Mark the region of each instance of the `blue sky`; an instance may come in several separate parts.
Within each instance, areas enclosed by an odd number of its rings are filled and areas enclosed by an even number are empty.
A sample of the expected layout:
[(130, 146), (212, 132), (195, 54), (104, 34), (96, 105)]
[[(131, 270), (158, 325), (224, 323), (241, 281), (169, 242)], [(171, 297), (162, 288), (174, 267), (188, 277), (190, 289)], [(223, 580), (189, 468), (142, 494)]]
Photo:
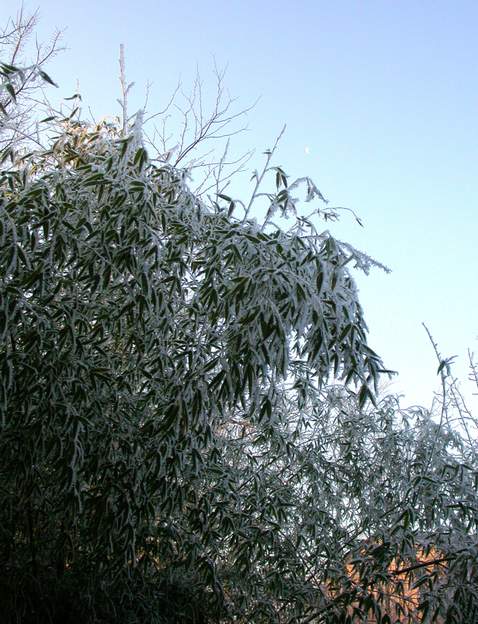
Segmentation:
[[(147, 81), (152, 81), (149, 110), (162, 109), (180, 77), (186, 88), (191, 82), (198, 66), (207, 88), (214, 89), (213, 58), (219, 66), (228, 65), (226, 84), (232, 96), (239, 98), (239, 108), (261, 99), (248, 116), (249, 131), (236, 137), (233, 147), (239, 153), (253, 146), (259, 153), (269, 147), (285, 122), (288, 126), (275, 161), (293, 176), (309, 174), (332, 204), (353, 208), (365, 222), (363, 230), (346, 213), (334, 233), (392, 268), (390, 276), (376, 271), (366, 278), (357, 277), (369, 327), (371, 345), (384, 357), (386, 365), (401, 372), (392, 389), (406, 393), (406, 402), (428, 404), (437, 385), (435, 357), (421, 324), (425, 320), (445, 355), (459, 355), (455, 373), (466, 378), (466, 349), (478, 350), (478, 291), (476, 286), (478, 218), (476, 179), (478, 148), (477, 2), (408, 1), (342, 1), (228, 1), (174, 2), (138, 0), (134, 3), (85, 0), (77, 3), (53, 0), (26, 1), (26, 10), (40, 9), (39, 40), (46, 39), (55, 27), (64, 30), (63, 42), (68, 48), (49, 67), (64, 96), (75, 92), (78, 79), (83, 97), (98, 116), (118, 113), (118, 44), (125, 43), (128, 75), (136, 84), (130, 107), (141, 107)], [(0, 19), (3, 23), (15, 7), (5, 0), (0, 3)]]

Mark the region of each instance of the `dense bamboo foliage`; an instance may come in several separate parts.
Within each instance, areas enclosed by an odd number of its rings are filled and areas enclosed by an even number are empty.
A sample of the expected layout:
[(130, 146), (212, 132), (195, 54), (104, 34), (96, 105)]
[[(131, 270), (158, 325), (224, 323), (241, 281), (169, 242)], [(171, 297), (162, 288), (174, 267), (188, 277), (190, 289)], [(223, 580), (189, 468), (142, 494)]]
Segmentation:
[[(366, 327), (349, 266), (368, 271), (373, 261), (296, 214), (288, 231), (273, 224), (272, 216), (297, 213), (296, 187), (302, 182), (318, 216), (323, 214), (320, 193), (309, 179), (290, 184), (282, 169), (268, 164), (263, 172), (274, 175), (275, 187), (268, 192), (265, 221), (254, 220), (250, 205), (221, 195), (208, 202), (188, 189), (186, 171), (148, 159), (139, 115), (129, 128), (103, 123), (93, 127), (72, 119), (55, 120), (56, 133), (46, 148), (16, 156), (9, 141), (0, 180), (0, 602), (6, 622), (108, 622), (115, 623), (244, 622), (298, 624), (325, 622), (471, 622), (477, 620), (477, 451), (475, 438), (456, 428), (443, 401), (439, 420), (424, 409), (403, 410), (393, 396), (375, 402), (374, 389), (384, 367), (366, 340)], [(5, 120), (15, 99), (15, 66), (2, 65)], [(445, 366), (440, 369), (446, 390)]]

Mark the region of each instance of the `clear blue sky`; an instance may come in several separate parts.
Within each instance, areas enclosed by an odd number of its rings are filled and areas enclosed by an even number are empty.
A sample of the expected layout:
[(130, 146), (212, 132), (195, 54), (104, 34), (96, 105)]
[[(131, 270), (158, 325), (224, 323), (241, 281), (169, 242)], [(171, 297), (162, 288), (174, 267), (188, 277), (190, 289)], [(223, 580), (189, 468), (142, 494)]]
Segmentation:
[[(261, 95), (259, 103), (249, 115), (249, 132), (237, 137), (236, 150), (255, 146), (259, 152), (269, 147), (285, 122), (288, 128), (276, 160), (292, 175), (310, 175), (333, 204), (352, 207), (366, 222), (363, 231), (346, 215), (333, 232), (392, 268), (391, 276), (376, 272), (357, 280), (370, 329), (370, 342), (389, 366), (401, 372), (393, 387), (406, 393), (407, 402), (429, 403), (437, 383), (436, 362), (421, 322), (427, 322), (445, 355), (459, 354), (456, 373), (466, 377), (466, 348), (478, 351), (478, 291), (476, 286), (478, 221), (477, 191), (478, 135), (478, 3), (473, 1), (297, 1), (188, 1), (138, 0), (134, 3), (111, 1), (26, 0), (25, 9), (40, 8), (40, 40), (57, 27), (65, 30), (63, 40), (68, 48), (49, 68), (65, 96), (75, 92), (78, 79), (82, 94), (98, 116), (117, 113), (118, 46), (122, 41), (126, 45), (128, 74), (137, 84), (132, 106), (141, 107), (146, 81), (153, 83), (149, 109), (162, 108), (180, 76), (186, 87), (198, 65), (207, 86), (214, 56), (219, 65), (228, 64), (226, 84), (245, 107)], [(0, 5), (1, 23), (16, 8), (5, 0)]]

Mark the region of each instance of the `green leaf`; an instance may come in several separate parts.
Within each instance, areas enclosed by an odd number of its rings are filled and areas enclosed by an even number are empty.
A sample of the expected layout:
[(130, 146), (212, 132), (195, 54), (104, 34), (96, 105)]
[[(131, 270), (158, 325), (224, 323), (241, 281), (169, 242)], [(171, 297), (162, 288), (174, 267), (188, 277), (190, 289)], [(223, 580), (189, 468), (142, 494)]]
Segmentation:
[(16, 93), (14, 88), (12, 84), (11, 83), (7, 83), (5, 86), (6, 89), (9, 94), (13, 100), (15, 103), (16, 101)]
[(44, 70), (39, 69), (38, 72), (42, 79), (46, 82), (53, 86), (58, 87), (58, 86), (50, 77)]

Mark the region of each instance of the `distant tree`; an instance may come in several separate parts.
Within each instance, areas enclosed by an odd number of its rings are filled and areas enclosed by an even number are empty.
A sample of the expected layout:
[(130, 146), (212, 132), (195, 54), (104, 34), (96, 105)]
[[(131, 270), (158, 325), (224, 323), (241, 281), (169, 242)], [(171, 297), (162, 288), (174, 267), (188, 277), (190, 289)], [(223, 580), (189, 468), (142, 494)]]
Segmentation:
[[(158, 622), (277, 622), (281, 623), (381, 621), (474, 621), (477, 607), (476, 568), (477, 475), (476, 446), (458, 434), (450, 421), (435, 422), (425, 410), (403, 411), (392, 397), (376, 404), (374, 390), (384, 366), (366, 342), (366, 326), (349, 266), (367, 271), (377, 262), (313, 226), (313, 217), (336, 218), (311, 179), (289, 180), (282, 168), (271, 165), (274, 149), (266, 151), (263, 171), (255, 172), (252, 196), (243, 202), (219, 192), (211, 199), (188, 190), (187, 171), (148, 157), (140, 114), (114, 123), (87, 124), (75, 117), (55, 120), (57, 134), (46, 149), (15, 158), (0, 174), (0, 602), (7, 622)], [(304, 218), (297, 196), (302, 186), (314, 209)], [(293, 217), (288, 230), (275, 224), (276, 217)], [(272, 175), (272, 188), (262, 189)]]

